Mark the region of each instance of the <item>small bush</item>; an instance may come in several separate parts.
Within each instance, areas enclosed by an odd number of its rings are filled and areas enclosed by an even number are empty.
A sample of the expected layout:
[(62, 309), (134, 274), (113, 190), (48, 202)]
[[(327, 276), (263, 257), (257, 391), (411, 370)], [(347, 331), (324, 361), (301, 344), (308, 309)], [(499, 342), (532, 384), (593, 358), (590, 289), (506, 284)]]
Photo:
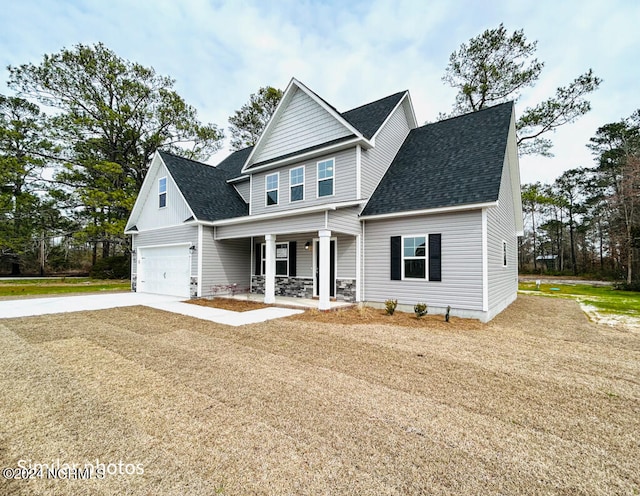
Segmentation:
[(423, 303), (417, 303), (414, 307), (414, 311), (416, 315), (417, 318), (420, 318), (427, 314), (427, 304)]
[(97, 260), (90, 272), (90, 277), (97, 279), (128, 279), (130, 276), (130, 257), (126, 255), (118, 255)]
[(630, 283), (624, 282), (616, 282), (614, 285), (615, 290), (628, 291), (640, 292), (640, 281), (634, 281)]
[(394, 300), (389, 299), (385, 301), (385, 308), (387, 315), (393, 315), (396, 309), (397, 305), (397, 300), (398, 299)]

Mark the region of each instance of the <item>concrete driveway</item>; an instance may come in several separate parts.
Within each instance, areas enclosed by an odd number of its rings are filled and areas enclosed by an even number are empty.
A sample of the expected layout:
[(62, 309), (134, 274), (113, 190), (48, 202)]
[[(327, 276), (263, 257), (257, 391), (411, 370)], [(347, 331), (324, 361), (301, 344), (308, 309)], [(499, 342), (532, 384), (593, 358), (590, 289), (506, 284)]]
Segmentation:
[(8, 318), (24, 317), (71, 312), (107, 309), (112, 308), (141, 305), (223, 324), (237, 326), (289, 316), (303, 311), (299, 310), (271, 307), (245, 312), (238, 312), (184, 303), (181, 297), (128, 292), (122, 293), (101, 294), (10, 300), (0, 301), (0, 319)]

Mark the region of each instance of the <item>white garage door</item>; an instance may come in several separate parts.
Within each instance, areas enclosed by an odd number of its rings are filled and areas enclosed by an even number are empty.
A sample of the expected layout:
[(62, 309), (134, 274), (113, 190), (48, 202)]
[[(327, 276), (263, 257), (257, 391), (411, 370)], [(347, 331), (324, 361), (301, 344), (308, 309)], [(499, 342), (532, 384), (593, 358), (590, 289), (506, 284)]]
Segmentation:
[(180, 245), (178, 246), (152, 247), (146, 248), (142, 247), (138, 248), (137, 266), (137, 292), (180, 296), (188, 298), (190, 294), (191, 261), (189, 245)]

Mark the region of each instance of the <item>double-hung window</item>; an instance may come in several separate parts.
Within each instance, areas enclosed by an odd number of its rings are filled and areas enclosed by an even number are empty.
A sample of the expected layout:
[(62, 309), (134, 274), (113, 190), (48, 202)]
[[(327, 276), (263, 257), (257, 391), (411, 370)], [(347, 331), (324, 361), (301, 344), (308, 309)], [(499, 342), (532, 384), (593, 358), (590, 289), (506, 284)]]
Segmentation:
[(279, 177), (279, 173), (275, 173), (273, 174), (267, 175), (265, 179), (266, 183), (266, 205), (277, 205), (278, 203)]
[(302, 167), (297, 167), (290, 170), (290, 202), (300, 201), (304, 199), (304, 166), (300, 166)]
[[(288, 276), (289, 268), (289, 243), (276, 243), (276, 276)], [(260, 247), (261, 249), (261, 258), (262, 274), (266, 274), (266, 244), (262, 243)]]
[(406, 279), (426, 279), (426, 262), (427, 258), (426, 247), (426, 236), (412, 236), (403, 238), (403, 277)]
[(318, 162), (317, 167), (318, 186), (317, 195), (319, 197), (330, 196), (334, 196), (335, 159), (330, 159), (324, 161)]
[(167, 204), (167, 177), (163, 177), (158, 180), (159, 208), (164, 208)]

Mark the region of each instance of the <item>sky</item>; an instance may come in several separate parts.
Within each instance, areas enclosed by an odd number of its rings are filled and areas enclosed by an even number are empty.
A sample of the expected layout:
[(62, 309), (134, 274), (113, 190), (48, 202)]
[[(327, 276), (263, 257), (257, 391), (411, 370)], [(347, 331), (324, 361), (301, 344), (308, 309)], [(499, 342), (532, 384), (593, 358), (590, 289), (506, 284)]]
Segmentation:
[[(229, 117), (261, 87), (269, 85), (283, 89), (294, 76), (342, 112), (399, 91), (409, 90), (419, 124), (437, 120), (437, 114), (450, 112), (457, 92), (441, 81), (451, 53), (473, 37), (502, 23), (509, 32), (522, 28), (529, 41), (538, 40), (537, 58), (546, 64), (537, 85), (524, 91), (516, 104), (516, 114), (553, 95), (557, 87), (564, 86), (591, 67), (604, 82), (590, 98), (593, 110), (575, 123), (559, 129), (552, 137), (554, 158), (520, 157), (521, 183), (540, 181), (550, 183), (566, 169), (595, 164), (587, 143), (601, 125), (622, 120), (640, 107), (640, 2), (633, 0), (538, 0), (534, 2), (515, 0), (430, 0), (414, 1), (392, 0), (279, 0), (214, 1), (204, 0), (4, 0), (0, 17), (0, 93), (9, 94), (6, 66), (40, 62), (45, 54), (52, 54), (75, 45), (102, 42), (122, 58), (155, 68), (156, 73), (174, 78), (177, 92), (198, 111), (199, 120), (227, 128)], [(215, 165), (229, 153), (227, 147), (208, 160)]]

